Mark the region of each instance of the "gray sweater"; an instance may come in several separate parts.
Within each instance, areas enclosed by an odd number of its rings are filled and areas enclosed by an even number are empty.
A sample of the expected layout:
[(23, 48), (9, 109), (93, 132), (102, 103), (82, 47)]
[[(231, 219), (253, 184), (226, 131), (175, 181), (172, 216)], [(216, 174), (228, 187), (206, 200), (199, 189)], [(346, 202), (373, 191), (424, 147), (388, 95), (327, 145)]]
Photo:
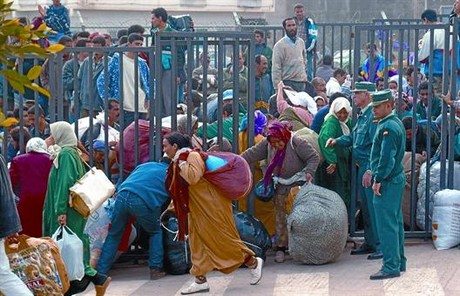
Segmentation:
[[(306, 173), (311, 173), (313, 177), (320, 161), (320, 157), (314, 148), (305, 140), (295, 135), (292, 135), (291, 140), (287, 143), (285, 159), (279, 177), (286, 179), (303, 170), (306, 169)], [(256, 145), (243, 152), (242, 156), (249, 164), (266, 159), (269, 164), (274, 156), (276, 151), (269, 143), (266, 138)]]
[(276, 88), (279, 82), (285, 80), (290, 80), (298, 82), (307, 82), (306, 67), (306, 56), (305, 43), (301, 38), (297, 38), (295, 44), (293, 43), (291, 39), (285, 36), (276, 43), (273, 50), (272, 73), (273, 86)]

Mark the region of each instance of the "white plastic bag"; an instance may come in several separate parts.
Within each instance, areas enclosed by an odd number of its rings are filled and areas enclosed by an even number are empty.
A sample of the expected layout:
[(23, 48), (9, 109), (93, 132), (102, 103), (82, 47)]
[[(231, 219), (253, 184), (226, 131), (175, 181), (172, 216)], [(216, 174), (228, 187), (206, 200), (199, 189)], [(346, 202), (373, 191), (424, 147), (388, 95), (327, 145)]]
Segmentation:
[(432, 223), (432, 229), (433, 231), (432, 236), (434, 245), (437, 250), (445, 250), (457, 246), (460, 242), (460, 191), (456, 190), (445, 189), (436, 193), (434, 196), (434, 205)]
[(76, 234), (71, 231), (67, 226), (60, 226), (53, 235), (52, 238), (56, 242), (58, 246), (63, 260), (67, 270), (69, 280), (80, 280), (84, 277), (85, 273), (85, 269), (83, 261), (83, 244)]

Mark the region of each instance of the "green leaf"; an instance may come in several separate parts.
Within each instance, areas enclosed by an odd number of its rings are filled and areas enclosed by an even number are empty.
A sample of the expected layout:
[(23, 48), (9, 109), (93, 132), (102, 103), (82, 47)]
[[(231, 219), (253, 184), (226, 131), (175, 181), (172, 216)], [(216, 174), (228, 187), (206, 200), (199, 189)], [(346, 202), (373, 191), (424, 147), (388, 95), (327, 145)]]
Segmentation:
[(49, 91), (42, 87), (41, 87), (35, 83), (31, 83), (29, 84), (25, 84), (24, 86), (40, 93), (48, 97), (49, 98), (51, 96), (49, 92)]
[(14, 89), (18, 91), (22, 94), (24, 94), (25, 91), (24, 84), (17, 81), (13, 79), (7, 78), (6, 76), (7, 80), (13, 88)]
[(38, 78), (40, 75), (42, 71), (42, 67), (38, 65), (37, 65), (35, 66), (34, 66), (29, 70), (27, 74), (27, 78), (32, 81)]
[(50, 46), (47, 49), (48, 52), (55, 53), (62, 51), (65, 47), (64, 45), (60, 44), (54, 44)]

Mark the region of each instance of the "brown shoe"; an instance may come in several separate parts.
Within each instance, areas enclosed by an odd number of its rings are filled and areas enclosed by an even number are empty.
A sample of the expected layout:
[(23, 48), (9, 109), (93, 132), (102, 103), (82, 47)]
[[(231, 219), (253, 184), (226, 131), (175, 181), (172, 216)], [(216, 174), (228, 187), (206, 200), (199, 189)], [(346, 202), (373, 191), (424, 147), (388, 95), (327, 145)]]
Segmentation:
[(103, 284), (101, 285), (95, 285), (96, 295), (97, 296), (104, 296), (107, 289), (111, 281), (111, 277), (107, 277)]
[(159, 269), (150, 269), (150, 279), (153, 280), (157, 280), (165, 276), (166, 274), (163, 270)]

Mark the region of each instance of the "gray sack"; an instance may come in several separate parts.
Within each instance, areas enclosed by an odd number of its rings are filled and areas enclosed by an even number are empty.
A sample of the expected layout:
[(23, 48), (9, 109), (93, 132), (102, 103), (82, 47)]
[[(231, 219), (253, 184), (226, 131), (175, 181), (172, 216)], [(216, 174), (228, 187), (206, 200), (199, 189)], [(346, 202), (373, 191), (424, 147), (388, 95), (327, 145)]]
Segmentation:
[(335, 261), (341, 254), (346, 243), (348, 232), (348, 224), (347, 211), (344, 202), (338, 194), (330, 190), (311, 184), (306, 184), (301, 189), (297, 195), (294, 202), (292, 211), (287, 220), (287, 224), (289, 235), (289, 251), (294, 260), (307, 264), (319, 265)]

